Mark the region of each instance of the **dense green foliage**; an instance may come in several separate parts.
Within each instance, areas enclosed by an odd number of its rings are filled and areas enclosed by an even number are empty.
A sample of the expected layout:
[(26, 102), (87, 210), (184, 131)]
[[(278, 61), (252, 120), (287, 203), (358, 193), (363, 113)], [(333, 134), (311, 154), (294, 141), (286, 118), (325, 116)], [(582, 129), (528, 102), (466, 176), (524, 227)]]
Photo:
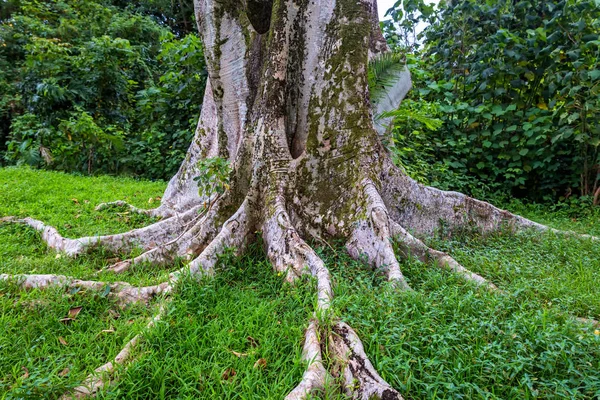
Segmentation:
[[(419, 14), (423, 7), (423, 0), (400, 0), (390, 14), (401, 22), (401, 32), (411, 31), (420, 19), (430, 23), (423, 33), (424, 50), (408, 56), (415, 87), (410, 97), (444, 122), (439, 130), (422, 135), (413, 133), (414, 125), (398, 126), (398, 139), (402, 146), (414, 149), (413, 155), (402, 154), (404, 165), (419, 163), (429, 166), (424, 180), (442, 186), (471, 192), (484, 181), (493, 190), (512, 188), (512, 194), (551, 199), (577, 194), (589, 199), (599, 189), (600, 167), (600, 71), (599, 62), (600, 6), (595, 0), (563, 0), (555, 2), (492, 0), (485, 1), (461, 0), (441, 4), (437, 13), (430, 8)], [(395, 45), (406, 45), (405, 34), (392, 33), (388, 26), (388, 36)]]
[(176, 171), (188, 147), (199, 112), (205, 80), (202, 45), (194, 33), (179, 38), (155, 19), (134, 11), (133, 7), (121, 8), (107, 2), (87, 1), (13, 2), (11, 10), (1, 13), (0, 28), (0, 149), (5, 161), (89, 173), (129, 173), (154, 178), (168, 178)]
[[(526, 232), (516, 235), (506, 231), (483, 237), (466, 232), (451, 237), (429, 238), (430, 243), (449, 252), (469, 269), (485, 275), (503, 290), (502, 294), (481, 290), (450, 273), (414, 260), (403, 260), (402, 268), (415, 292), (401, 293), (388, 287), (384, 277), (348, 257), (343, 247), (317, 249), (333, 274), (335, 314), (354, 326), (378, 372), (408, 398), (549, 399), (588, 399), (600, 396), (600, 330), (572, 322), (571, 315), (600, 318), (600, 244), (585, 239)], [(172, 296), (165, 316), (135, 350), (133, 362), (125, 369), (119, 369), (114, 384), (100, 393), (99, 398), (216, 398), (279, 399), (298, 382), (305, 368), (301, 360), (303, 332), (317, 299), (313, 281), (290, 286), (272, 270), (259, 246), (253, 246), (242, 260), (224, 254), (215, 277), (203, 280), (182, 279)], [(100, 293), (55, 290), (23, 292), (6, 283), (0, 283), (0, 397), (58, 399), (66, 389), (75, 387), (94, 369), (114, 356), (125, 342), (141, 331), (157, 307), (119, 308)], [(12, 167), (0, 169), (0, 215), (28, 215), (48, 221), (69, 237), (127, 230), (150, 222), (125, 210), (94, 211), (95, 204), (121, 197), (141, 208), (163, 192), (165, 184), (106, 177), (80, 177), (57, 172)], [(101, 251), (76, 259), (60, 257), (42, 243), (37, 232), (24, 226), (0, 225), (0, 273), (56, 273), (106, 281), (123, 280), (142, 286), (163, 281), (178, 264), (162, 269), (142, 265), (122, 275), (94, 272), (111, 263), (112, 256)], [(598, 213), (577, 215), (549, 211), (513, 202), (508, 208), (555, 227), (599, 235)], [(82, 311), (69, 325), (61, 322), (71, 307), (82, 306)], [(328, 393), (322, 398), (342, 400), (338, 393)], [(254, 366), (261, 357), (267, 365)]]

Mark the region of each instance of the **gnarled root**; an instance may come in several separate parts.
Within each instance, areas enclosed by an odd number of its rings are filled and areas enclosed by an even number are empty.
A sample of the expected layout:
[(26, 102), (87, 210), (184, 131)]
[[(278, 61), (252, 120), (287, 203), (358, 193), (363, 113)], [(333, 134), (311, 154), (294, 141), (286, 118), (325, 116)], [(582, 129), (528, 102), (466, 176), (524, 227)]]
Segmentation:
[(419, 234), (430, 235), (442, 227), (441, 221), (451, 229), (473, 227), (484, 233), (495, 231), (505, 225), (515, 228), (531, 228), (539, 230), (547, 230), (545, 226), (498, 208), (488, 203), (474, 199), (461, 193), (441, 190), (419, 184), (401, 171), (390, 160), (386, 160), (380, 176), (382, 185), (380, 193), (392, 218), (403, 227)]
[(346, 393), (353, 398), (362, 400), (379, 399), (385, 400), (402, 399), (402, 396), (385, 381), (381, 377), (376, 371), (365, 353), (363, 345), (358, 336), (350, 326), (345, 323), (340, 321), (333, 326), (330, 336), (330, 348), (338, 361), (343, 366), (342, 375), (344, 379)]
[(390, 231), (390, 219), (387, 212), (387, 209), (372, 181), (367, 179), (362, 182), (364, 195), (366, 200), (367, 219), (358, 222), (346, 244), (347, 251), (354, 259), (359, 259), (363, 256), (366, 256), (367, 260), (371, 266), (386, 271), (389, 280), (397, 285), (400, 289), (410, 290), (410, 287), (402, 273), (391, 242), (392, 238)]
[[(129, 270), (132, 265), (143, 263), (149, 263), (153, 265), (164, 265), (173, 262), (177, 257), (190, 260), (197, 256), (210, 244), (212, 239), (219, 233), (217, 227), (216, 221), (220, 215), (220, 208), (229, 200), (225, 197), (217, 197), (204, 212), (189, 222), (185, 228), (179, 236), (172, 240), (157, 246), (138, 256), (132, 259), (121, 261), (105, 269), (115, 273), (121, 273)], [(247, 207), (248, 201), (243, 202), (238, 211), (226, 224), (225, 228), (229, 229), (243, 219), (246, 225), (248, 214)], [(209, 270), (214, 264), (207, 266), (207, 261), (203, 259), (191, 262), (190, 267), (197, 268), (199, 264), (204, 264)], [(248, 227), (245, 225), (242, 240), (248, 232)], [(223, 231), (222, 237), (227, 235), (226, 231)]]
[[(329, 318), (328, 312), (333, 295), (329, 272), (320, 258), (299, 236), (295, 229), (289, 222), (289, 218), (285, 209), (282, 197), (277, 202), (275, 217), (265, 223), (265, 238), (268, 250), (273, 263), (278, 262), (280, 271), (284, 268), (288, 270), (292, 269), (298, 273), (309, 272), (317, 279), (318, 292), (317, 315), (323, 318)], [(378, 375), (365, 353), (362, 344), (354, 331), (345, 323), (338, 321), (333, 326), (329, 340), (330, 353), (335, 355), (333, 370), (342, 371), (345, 382), (345, 391), (355, 399), (403, 399), (400, 395)], [(322, 361), (321, 348), (325, 344), (320, 341), (318, 335), (318, 323), (316, 319), (312, 319), (306, 331), (303, 358), (308, 364), (302, 380), (296, 388), (286, 396), (286, 400), (306, 399), (313, 393), (324, 388), (330, 375), (325, 368)], [(307, 267), (299, 270), (299, 266)]]
[(110, 289), (108, 296), (116, 300), (119, 305), (124, 306), (131, 303), (140, 302), (147, 303), (153, 298), (161, 294), (168, 294), (173, 287), (167, 282), (156, 285), (143, 287), (136, 287), (124, 282), (120, 282), (110, 283), (75, 279), (61, 275), (13, 275), (1, 274), (0, 280), (13, 281), (19, 285), (19, 287), (25, 290), (34, 289), (46, 289), (52, 287), (64, 287), (68, 289), (84, 289), (94, 291), (101, 291), (106, 290), (107, 285)]
[(267, 255), (275, 270), (287, 273), (286, 278), (291, 281), (305, 273), (309, 273), (317, 279), (318, 291), (318, 311), (324, 311), (328, 309), (332, 296), (331, 279), (328, 271), (320, 257), (314, 251), (300, 236), (292, 224), (285, 206), (285, 201), (282, 195), (278, 195), (275, 200), (275, 211), (272, 217), (266, 220), (263, 226), (263, 231), (267, 249)]
[(421, 261), (425, 263), (433, 261), (435, 265), (441, 268), (449, 270), (459, 275), (466, 280), (473, 282), (478, 285), (494, 291), (499, 291), (498, 287), (481, 276), (468, 270), (446, 253), (436, 250), (430, 248), (418, 239), (414, 237), (398, 224), (392, 221), (390, 224), (392, 230), (392, 234), (397, 241), (400, 248), (404, 251), (407, 256), (412, 255)]
[[(247, 198), (233, 215), (222, 225), (221, 229), (214, 239), (205, 247), (198, 257), (191, 261), (186, 268), (193, 275), (211, 273), (218, 260), (218, 256), (227, 248), (235, 249), (236, 255), (241, 254), (245, 249), (247, 238), (252, 233), (253, 222), (249, 210), (249, 200)], [(192, 238), (191, 247), (193, 249), (204, 245), (196, 239)], [(199, 236), (204, 239), (209, 235), (201, 233)], [(211, 229), (210, 227), (202, 226), (206, 229)], [(213, 227), (213, 224), (208, 225)]]

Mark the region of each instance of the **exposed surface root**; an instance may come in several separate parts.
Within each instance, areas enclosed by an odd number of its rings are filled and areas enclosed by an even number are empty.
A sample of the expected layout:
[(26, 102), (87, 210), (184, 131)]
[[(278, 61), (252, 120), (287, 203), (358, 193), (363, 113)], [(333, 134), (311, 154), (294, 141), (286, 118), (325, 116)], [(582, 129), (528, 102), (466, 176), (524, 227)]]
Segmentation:
[[(114, 372), (116, 366), (123, 365), (131, 360), (133, 351), (142, 337), (143, 332), (133, 337), (116, 356), (113, 361), (110, 361), (99, 367), (91, 374), (87, 378), (81, 385), (73, 389), (73, 391), (62, 396), (62, 400), (71, 399), (80, 399), (90, 397), (94, 397), (100, 389), (110, 382), (111, 376)], [(159, 311), (146, 326), (146, 330), (152, 328), (163, 316), (167, 307), (163, 304), (159, 307)]]
[(70, 256), (74, 256), (83, 252), (85, 248), (97, 243), (99, 238), (87, 237), (76, 239), (70, 239), (62, 237), (56, 228), (47, 225), (40, 221), (27, 217), (27, 218), (5, 217), (0, 220), (0, 222), (7, 222), (24, 224), (40, 232), (43, 241), (52, 249), (63, 252)]
[(430, 235), (442, 228), (448, 228), (450, 231), (463, 228), (475, 228), (482, 233), (490, 233), (505, 227), (518, 230), (529, 229), (540, 231), (550, 231), (557, 234), (572, 235), (593, 240), (600, 240), (600, 238), (591, 235), (559, 230), (551, 228), (494, 206), (489, 203), (470, 197), (458, 192), (446, 191), (419, 184), (396, 167), (390, 160), (386, 160), (386, 164), (380, 175), (382, 185), (381, 194), (392, 219), (403, 227), (421, 235)]
[(286, 274), (286, 279), (291, 282), (306, 272), (306, 263), (305, 254), (307, 250), (311, 251), (302, 240), (298, 234), (291, 221), (285, 205), (285, 200), (282, 194), (277, 194), (274, 201), (274, 210), (270, 218), (266, 219), (263, 225), (263, 233), (268, 257), (276, 271)]
[[(361, 342), (357, 335), (347, 324), (338, 321), (334, 323), (329, 340), (330, 353), (334, 355), (332, 370), (342, 372), (346, 393), (356, 399), (403, 399), (400, 395), (378, 375), (365, 353)], [(280, 263), (291, 263), (288, 267), (297, 270), (297, 265), (305, 265), (304, 271), (308, 271), (317, 279), (318, 295), (317, 314), (324, 318), (329, 318), (328, 310), (333, 296), (330, 274), (320, 257), (301, 239), (294, 228), (287, 224), (289, 220), (284, 209), (279, 209), (279, 214), (268, 223), (276, 222), (278, 226), (270, 226), (271, 235), (266, 235), (268, 248), (271, 254), (277, 257), (286, 256)], [(287, 395), (286, 400), (306, 399), (319, 390), (324, 389), (330, 377), (322, 362), (321, 347), (328, 344), (318, 337), (318, 321), (314, 318), (310, 322), (305, 335), (303, 358), (308, 364), (302, 380), (296, 388)], [(273, 234), (285, 235), (274, 241)]]
[(420, 235), (431, 235), (445, 224), (451, 229), (476, 227), (480, 232), (485, 233), (497, 230), (506, 225), (515, 228), (531, 228), (539, 230), (547, 230), (545, 226), (498, 208), (488, 203), (478, 200), (457, 192), (445, 191), (419, 184), (404, 173), (387, 158), (380, 177), (382, 183), (381, 194), (392, 218), (402, 226)]
[(387, 274), (390, 281), (394, 283), (400, 288), (406, 290), (411, 289), (402, 273), (394, 252), (390, 230), (390, 220), (388, 216), (387, 209), (380, 196), (374, 184), (369, 179), (362, 182), (366, 205), (366, 219), (358, 222), (346, 244), (347, 251), (353, 258), (358, 259), (365, 256), (369, 264), (374, 267), (384, 270)]
[(304, 373), (301, 381), (285, 398), (285, 400), (301, 400), (309, 398), (314, 393), (325, 388), (326, 382), (329, 374), (323, 365), (321, 350), (321, 344), (318, 335), (318, 322), (312, 319), (305, 333), (305, 341), (303, 351), (303, 359), (308, 365)]
[[(252, 232), (252, 223), (248, 208), (249, 208), (249, 202), (247, 198), (234, 214), (222, 225), (221, 229), (214, 239), (203, 249), (199, 256), (189, 263), (189, 265), (181, 270), (187, 270), (193, 275), (211, 273), (218, 260), (218, 256), (223, 253), (226, 248), (230, 248), (234, 249), (237, 255), (241, 254), (245, 248), (247, 238)], [(200, 243), (192, 242), (191, 247), (192, 249), (200, 246)], [(205, 239), (208, 235), (201, 232), (199, 236)]]
[(363, 345), (358, 336), (350, 326), (343, 322), (337, 322), (333, 327), (330, 336), (330, 348), (337, 360), (342, 366), (342, 376), (344, 381), (346, 394), (355, 399), (367, 400), (376, 399), (388, 400), (399, 399), (403, 397), (385, 381), (381, 377), (376, 371), (365, 353)]
[(412, 255), (421, 261), (425, 263), (433, 261), (435, 265), (441, 268), (446, 269), (459, 275), (466, 280), (494, 291), (500, 291), (495, 285), (481, 276), (468, 270), (446, 253), (430, 248), (418, 239), (414, 237), (398, 224), (392, 221), (390, 225), (394, 237), (398, 242), (399, 247), (408, 255)]
[(147, 263), (154, 265), (166, 265), (173, 262), (177, 257), (189, 260), (188, 261), (199, 255), (200, 253), (210, 242), (217, 234), (217, 229), (215, 221), (219, 214), (218, 210), (221, 203), (214, 202), (210, 208), (187, 223), (179, 236), (165, 243), (160, 244), (153, 248), (132, 259), (121, 261), (106, 268), (106, 270), (115, 273), (122, 273), (130, 269), (134, 264)]
[(31, 218), (3, 217), (0, 222), (7, 222), (24, 224), (40, 232), (43, 241), (51, 248), (57, 251), (65, 253), (69, 256), (76, 256), (86, 252), (95, 247), (102, 246), (111, 252), (129, 251), (138, 246), (148, 250), (168, 241), (185, 229), (187, 224), (197, 216), (198, 207), (193, 207), (188, 211), (145, 227), (119, 234), (100, 236), (93, 236), (71, 239), (63, 237), (57, 229), (42, 222)]
[(309, 273), (317, 279), (318, 293), (318, 311), (324, 311), (328, 309), (333, 295), (332, 292), (330, 275), (322, 260), (314, 251), (300, 236), (292, 224), (285, 207), (285, 201), (281, 195), (276, 200), (275, 212), (271, 218), (267, 219), (263, 226), (264, 237), (267, 249), (267, 255), (276, 271), (288, 273), (286, 278), (290, 281), (305, 273)]
[(95, 291), (101, 291), (106, 290), (107, 285), (110, 289), (108, 296), (116, 300), (122, 306), (132, 303), (139, 302), (147, 303), (157, 295), (169, 293), (172, 288), (171, 284), (167, 282), (156, 285), (144, 287), (136, 287), (124, 282), (109, 283), (96, 281), (90, 281), (75, 279), (60, 275), (11, 275), (1, 274), (0, 280), (11, 281), (15, 281), (23, 290), (34, 289), (44, 289), (52, 287), (64, 287), (70, 289), (74, 288), (85, 289)]

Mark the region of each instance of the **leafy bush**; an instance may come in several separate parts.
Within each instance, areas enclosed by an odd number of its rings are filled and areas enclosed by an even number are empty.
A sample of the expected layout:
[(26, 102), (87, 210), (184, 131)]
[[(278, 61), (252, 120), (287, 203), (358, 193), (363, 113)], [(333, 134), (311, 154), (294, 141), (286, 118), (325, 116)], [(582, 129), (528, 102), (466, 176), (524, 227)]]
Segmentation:
[[(600, 7), (593, 1), (562, 0), (557, 2), (517, 1), (497, 0), (482, 2), (471, 0), (454, 1), (450, 4), (441, 3), (438, 12), (418, 13), (422, 0), (400, 0), (395, 9), (407, 10), (403, 3), (411, 3), (410, 21), (426, 19), (431, 24), (425, 31), (425, 49), (414, 58), (411, 65), (416, 89), (412, 93), (413, 100), (437, 105), (437, 117), (443, 120), (442, 128), (428, 135), (427, 142), (415, 138), (415, 146), (422, 145), (455, 176), (464, 176), (512, 189), (512, 194), (536, 198), (555, 199), (573, 193), (590, 197), (599, 190), (600, 166), (600, 80), (599, 57)], [(402, 18), (407, 17), (404, 12), (395, 14)]]
[(152, 18), (102, 2), (86, 0), (79, 2), (16, 2), (14, 9), (0, 20), (0, 88), (3, 93), (0, 103), (0, 151), (5, 161), (86, 173), (126, 173), (155, 178), (168, 178), (175, 172), (188, 147), (198, 115), (205, 83), (202, 47), (197, 36), (189, 35), (180, 39)]

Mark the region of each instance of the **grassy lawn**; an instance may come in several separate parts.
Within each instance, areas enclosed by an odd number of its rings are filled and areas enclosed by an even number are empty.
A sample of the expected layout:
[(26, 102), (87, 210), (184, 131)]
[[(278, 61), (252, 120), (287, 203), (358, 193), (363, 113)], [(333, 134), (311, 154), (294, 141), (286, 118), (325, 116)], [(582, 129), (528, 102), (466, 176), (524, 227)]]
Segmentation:
[[(409, 398), (476, 398), (487, 399), (572, 398), (591, 399), (600, 397), (600, 331), (573, 322), (572, 315), (600, 319), (600, 244), (573, 237), (525, 232), (517, 234), (501, 233), (485, 237), (463, 234), (444, 239), (431, 238), (428, 243), (453, 255), (460, 263), (494, 281), (505, 293), (496, 295), (473, 287), (449, 273), (413, 260), (403, 260), (403, 269), (415, 293), (399, 293), (391, 290), (381, 277), (345, 255), (342, 249), (318, 249), (334, 276), (335, 312), (355, 328), (380, 375)], [(238, 260), (224, 255), (218, 276), (200, 282), (184, 279), (174, 292), (165, 317), (145, 335), (130, 366), (118, 370), (116, 383), (100, 392), (99, 399), (133, 398), (280, 399), (300, 381), (304, 367), (301, 361), (304, 328), (313, 310), (314, 286), (308, 280), (292, 287), (274, 274), (259, 246), (253, 246), (249, 254)], [(0, 283), (0, 398), (58, 398), (69, 388), (75, 387), (94, 369), (114, 357), (125, 343), (140, 332), (156, 310), (156, 305), (120, 309), (102, 294), (57, 290), (18, 292), (11, 283)], [(56, 226), (63, 235), (73, 237), (123, 231), (151, 223), (150, 219), (119, 210), (93, 211), (97, 203), (122, 199), (141, 207), (155, 206), (166, 184), (107, 177), (90, 178), (21, 168), (0, 169), (0, 215), (32, 216)], [(88, 279), (112, 257), (97, 250), (87, 258), (67, 259), (46, 248), (35, 231), (20, 226), (0, 225), (0, 273), (58, 273)], [(599, 235), (598, 213), (575, 217), (515, 203), (509, 207), (532, 219), (563, 229)], [(94, 279), (147, 284), (165, 280), (167, 268), (150, 272), (137, 269), (117, 277), (107, 274)], [(76, 306), (83, 309), (69, 324), (60, 321)]]

